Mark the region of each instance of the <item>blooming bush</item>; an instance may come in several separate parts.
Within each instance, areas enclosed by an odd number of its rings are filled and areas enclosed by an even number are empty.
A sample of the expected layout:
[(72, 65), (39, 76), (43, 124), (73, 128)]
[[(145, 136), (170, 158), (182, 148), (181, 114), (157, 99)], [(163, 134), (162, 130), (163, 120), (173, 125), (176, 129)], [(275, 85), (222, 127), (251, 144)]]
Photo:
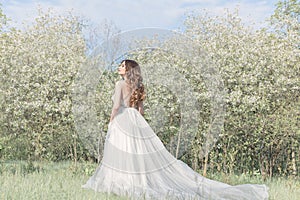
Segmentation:
[[(223, 133), (209, 157), (210, 167), (219, 171), (234, 172), (249, 172), (253, 174), (258, 171), (263, 174), (272, 176), (273, 173), (296, 174), (299, 169), (299, 121), (299, 105), (300, 83), (299, 79), (300, 65), (300, 50), (297, 45), (299, 41), (299, 32), (291, 30), (283, 37), (274, 31), (267, 31), (268, 29), (253, 30), (243, 25), (237, 13), (229, 13), (224, 17), (217, 16), (215, 18), (191, 15), (186, 22), (186, 34), (195, 39), (211, 56), (222, 75), (228, 94), (226, 98), (226, 120)], [(295, 30), (299, 30), (299, 24), (293, 23), (294, 19), (285, 19), (292, 23)], [(198, 148), (194, 147), (196, 152)]]
[(44, 13), (40, 11), (39, 17), (37, 17), (33, 25), (22, 30), (11, 29), (11, 30), (1, 34), (1, 89), (4, 95), (3, 102), (1, 106), (2, 111), (1, 116), (1, 157), (12, 159), (28, 159), (26, 158), (38, 159), (42, 158), (53, 160), (69, 158), (75, 147), (73, 142), (76, 137), (71, 110), (72, 102), (70, 91), (70, 86), (79, 66), (85, 59), (85, 42), (82, 35), (82, 25), (79, 19), (71, 14), (67, 16), (59, 16), (52, 13)]

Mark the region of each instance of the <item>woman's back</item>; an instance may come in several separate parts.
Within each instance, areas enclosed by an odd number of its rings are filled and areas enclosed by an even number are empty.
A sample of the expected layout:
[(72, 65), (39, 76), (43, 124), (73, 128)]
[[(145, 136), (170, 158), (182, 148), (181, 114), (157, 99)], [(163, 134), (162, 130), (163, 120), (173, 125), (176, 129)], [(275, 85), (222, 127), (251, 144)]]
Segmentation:
[(115, 91), (112, 97), (113, 103), (113, 107), (116, 108), (120, 106), (130, 107), (129, 102), (130, 102), (130, 98), (132, 93), (132, 89), (130, 88), (129, 84), (127, 84), (125, 80), (121, 80), (116, 83)]

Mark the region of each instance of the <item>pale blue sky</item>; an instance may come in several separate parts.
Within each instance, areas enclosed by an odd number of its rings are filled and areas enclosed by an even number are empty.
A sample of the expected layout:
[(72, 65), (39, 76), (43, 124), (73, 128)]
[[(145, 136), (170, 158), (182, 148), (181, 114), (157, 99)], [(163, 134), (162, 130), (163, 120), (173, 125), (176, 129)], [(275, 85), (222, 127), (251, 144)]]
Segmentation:
[(100, 24), (105, 19), (111, 20), (123, 31), (137, 28), (148, 27), (156, 27), (170, 29), (178, 29), (182, 24), (185, 14), (190, 11), (203, 12), (204, 8), (212, 14), (222, 14), (227, 7), (230, 10), (234, 10), (234, 8), (239, 7), (241, 17), (244, 23), (249, 24), (252, 22), (256, 22), (256, 27), (261, 27), (260, 23), (262, 22), (273, 13), (276, 3), (280, 0), (231, 0), (227, 1), (223, 0), (47, 0), (0, 0), (4, 13), (9, 17), (13, 19), (14, 23), (19, 26), (23, 20), (30, 22), (37, 14), (37, 8), (39, 4), (43, 9), (52, 8), (58, 12), (65, 12), (72, 9), (78, 14), (86, 17), (96, 24)]

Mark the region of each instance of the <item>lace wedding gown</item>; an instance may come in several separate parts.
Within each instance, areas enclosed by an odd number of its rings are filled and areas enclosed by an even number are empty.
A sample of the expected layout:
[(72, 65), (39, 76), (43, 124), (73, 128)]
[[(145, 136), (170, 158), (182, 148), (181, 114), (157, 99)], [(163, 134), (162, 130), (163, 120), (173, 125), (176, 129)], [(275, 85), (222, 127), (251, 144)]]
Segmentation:
[(172, 156), (166, 149), (160, 140), (140, 113), (136, 109), (128, 107), (125, 102), (128, 102), (129, 93), (126, 88), (126, 84), (124, 80), (117, 82), (113, 98), (114, 106), (118, 110), (113, 120), (109, 125), (105, 143), (103, 158), (99, 166), (83, 187), (92, 189), (99, 192), (106, 192), (128, 197), (131, 199), (181, 199), (185, 200), (190, 199), (213, 200), (264, 200), (269, 198), (266, 185), (246, 184), (233, 186), (220, 182), (211, 180), (204, 177), (192, 170), (188, 165)]

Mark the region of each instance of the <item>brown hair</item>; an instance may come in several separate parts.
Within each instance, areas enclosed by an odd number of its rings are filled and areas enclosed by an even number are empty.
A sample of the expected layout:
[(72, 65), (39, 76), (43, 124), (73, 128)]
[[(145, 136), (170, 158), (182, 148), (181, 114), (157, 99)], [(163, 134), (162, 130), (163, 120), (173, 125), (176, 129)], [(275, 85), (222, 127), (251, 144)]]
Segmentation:
[(142, 84), (143, 79), (141, 75), (141, 70), (139, 65), (136, 61), (127, 59), (125, 61), (124, 59), (121, 63), (125, 62), (125, 71), (126, 81), (129, 85), (133, 91), (133, 92), (131, 95), (129, 102), (130, 107), (138, 108), (138, 102), (144, 101), (144, 100), (146, 96), (143, 83)]

